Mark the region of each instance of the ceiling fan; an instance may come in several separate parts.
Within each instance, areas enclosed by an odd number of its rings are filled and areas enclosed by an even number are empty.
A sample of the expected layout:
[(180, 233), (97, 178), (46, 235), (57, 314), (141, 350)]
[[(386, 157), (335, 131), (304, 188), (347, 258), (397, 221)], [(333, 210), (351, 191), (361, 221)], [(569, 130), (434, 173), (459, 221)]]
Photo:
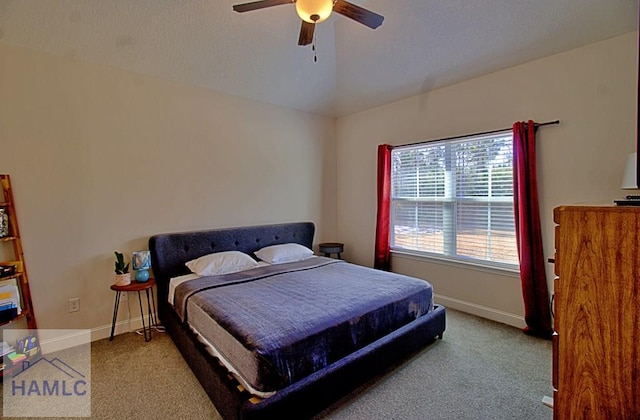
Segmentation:
[(344, 0), (262, 0), (248, 3), (234, 5), (232, 9), (239, 13), (261, 9), (279, 5), (295, 3), (297, 12), (301, 19), (303, 20), (299, 37), (298, 45), (305, 46), (312, 43), (315, 29), (315, 24), (322, 22), (328, 18), (333, 11), (356, 21), (372, 29), (379, 27), (382, 23), (385, 17)]

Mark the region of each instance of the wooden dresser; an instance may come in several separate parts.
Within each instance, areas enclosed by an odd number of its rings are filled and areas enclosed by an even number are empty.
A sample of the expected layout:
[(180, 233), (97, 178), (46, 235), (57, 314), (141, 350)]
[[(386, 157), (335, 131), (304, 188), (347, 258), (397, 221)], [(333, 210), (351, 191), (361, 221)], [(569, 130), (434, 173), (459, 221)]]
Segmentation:
[(640, 207), (588, 206), (562, 206), (554, 209), (555, 233), (555, 288), (553, 361), (554, 419), (640, 419)]

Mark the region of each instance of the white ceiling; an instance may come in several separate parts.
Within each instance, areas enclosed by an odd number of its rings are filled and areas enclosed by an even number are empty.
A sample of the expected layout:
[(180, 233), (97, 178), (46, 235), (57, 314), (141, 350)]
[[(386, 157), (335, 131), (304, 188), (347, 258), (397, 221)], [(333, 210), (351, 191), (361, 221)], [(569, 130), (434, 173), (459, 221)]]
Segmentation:
[(380, 29), (372, 30), (340, 15), (334, 15), (316, 28), (318, 61), (314, 62), (312, 48), (296, 46), (300, 24), (293, 4), (239, 14), (232, 10), (232, 5), (252, 0), (0, 0), (0, 42), (116, 67), (287, 107), (329, 116), (342, 116), (614, 36), (638, 29), (638, 0), (351, 0), (386, 17)]

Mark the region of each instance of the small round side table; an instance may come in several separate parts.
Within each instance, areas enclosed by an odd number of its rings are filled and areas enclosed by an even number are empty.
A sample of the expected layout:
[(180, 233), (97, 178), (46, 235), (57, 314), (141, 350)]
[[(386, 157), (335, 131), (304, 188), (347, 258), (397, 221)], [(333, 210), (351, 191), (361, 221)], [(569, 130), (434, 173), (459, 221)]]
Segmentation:
[(325, 257), (330, 257), (332, 253), (336, 254), (338, 259), (342, 259), (341, 254), (344, 248), (344, 244), (336, 242), (328, 242), (326, 243), (320, 243), (319, 248), (320, 252), (324, 254)]
[[(124, 286), (115, 284), (110, 285), (111, 290), (117, 291), (114, 304), (114, 310), (111, 330), (110, 341), (113, 340), (120, 300), (121, 292), (137, 292), (141, 314), (145, 342), (151, 341), (151, 331), (152, 327), (157, 325), (157, 321), (155, 318), (155, 314), (156, 310), (155, 301), (152, 290), (156, 283), (154, 278), (150, 278), (145, 282), (132, 281), (129, 285)], [(141, 291), (145, 291), (147, 300), (148, 314), (148, 325), (145, 325), (144, 315), (141, 296)], [(151, 302), (153, 302), (153, 310), (152, 312)]]

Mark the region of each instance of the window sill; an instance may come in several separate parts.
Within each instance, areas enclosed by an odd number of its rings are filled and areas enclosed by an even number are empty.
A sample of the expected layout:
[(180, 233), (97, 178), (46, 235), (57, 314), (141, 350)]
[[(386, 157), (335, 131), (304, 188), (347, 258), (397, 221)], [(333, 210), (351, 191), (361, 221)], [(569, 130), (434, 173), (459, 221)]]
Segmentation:
[(464, 269), (476, 270), (520, 279), (520, 273), (518, 269), (515, 269), (489, 266), (481, 264), (464, 261), (453, 260), (427, 255), (409, 252), (410, 251), (391, 250), (392, 256), (407, 259), (444, 265)]

